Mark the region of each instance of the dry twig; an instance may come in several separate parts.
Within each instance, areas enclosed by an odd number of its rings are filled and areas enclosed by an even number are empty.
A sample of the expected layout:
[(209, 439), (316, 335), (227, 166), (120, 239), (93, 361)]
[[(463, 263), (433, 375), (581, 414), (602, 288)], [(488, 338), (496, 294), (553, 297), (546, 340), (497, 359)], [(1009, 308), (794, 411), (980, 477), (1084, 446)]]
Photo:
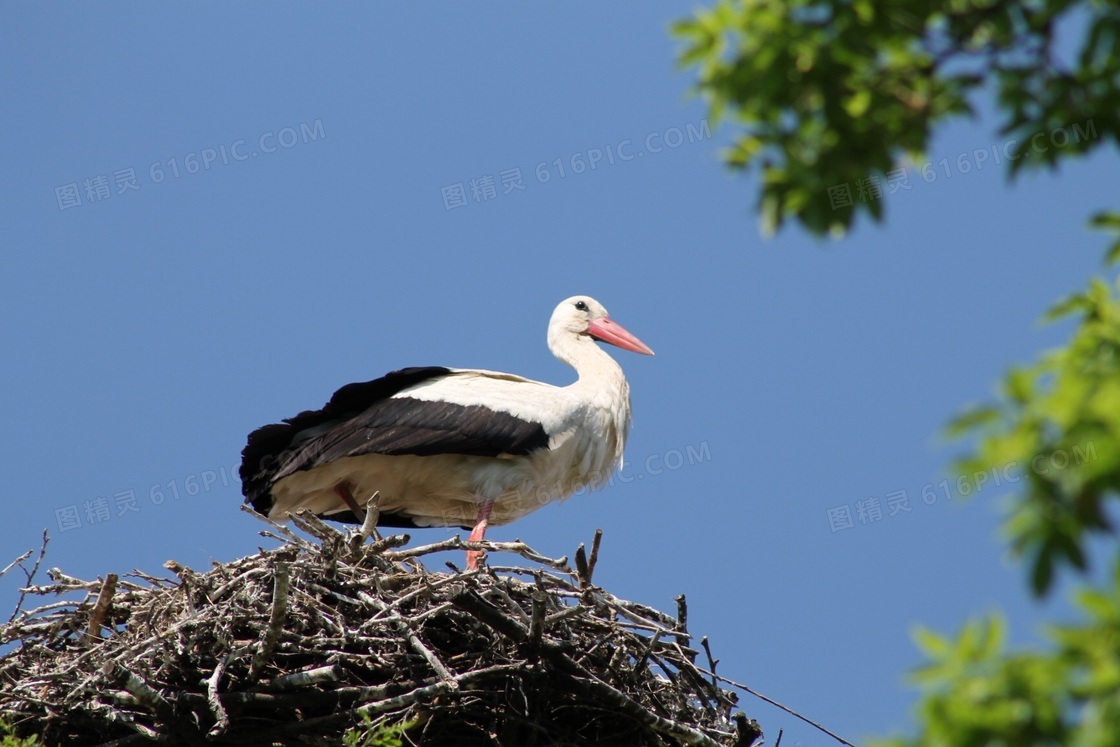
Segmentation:
[(35, 576), (44, 558), (49, 540), (48, 531), (44, 529), (39, 554), (31, 571), (27, 571), (22, 564), (29, 556), (30, 552), (20, 557), (12, 564), (3, 570), (5, 574), (11, 569), (12, 565), (18, 566), (25, 573), (27, 587), (21, 588), (19, 598), (15, 608), (8, 622), (14, 621), (21, 611), (23, 603)]
[[(134, 573), (143, 583), (86, 582), (58, 573), (48, 587), (27, 586), (26, 595), (78, 594), (77, 601), (53, 602), (16, 616), (0, 630), (0, 640), (19, 641), (19, 647), (0, 657), (0, 715), (23, 734), (38, 734), (49, 743), (261, 745), (335, 741), (364, 714), (395, 724), (419, 717), (414, 740), (427, 745), (655, 744), (748, 747), (760, 736), (757, 726), (735, 711), (737, 696), (716, 686), (695, 663), (683, 622), (590, 585), (599, 539), (579, 575), (561, 559), (546, 558), (522, 543), (466, 543), (457, 538), (404, 550), (400, 536), (353, 547), (352, 538), (307, 515), (292, 517), (297, 526), (320, 540), (319, 545), (269, 521), (282, 546), (199, 573), (171, 561), (178, 583)], [(435, 553), (469, 547), (517, 554), (531, 565), (457, 574), (429, 572), (418, 561)]]
[(87, 630), (87, 634), (92, 638), (100, 638), (102, 624), (110, 606), (112, 598), (116, 590), (119, 575), (112, 573), (108, 573), (102, 585), (91, 614)]

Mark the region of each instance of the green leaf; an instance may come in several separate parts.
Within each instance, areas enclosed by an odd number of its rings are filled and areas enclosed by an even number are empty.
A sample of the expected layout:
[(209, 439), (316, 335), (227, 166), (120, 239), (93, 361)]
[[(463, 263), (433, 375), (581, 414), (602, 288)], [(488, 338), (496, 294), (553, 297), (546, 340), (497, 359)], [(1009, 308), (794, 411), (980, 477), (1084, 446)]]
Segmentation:
[(1052, 557), (1048, 550), (1040, 550), (1033, 559), (1031, 565), (1031, 590), (1037, 596), (1043, 596), (1049, 591), (1053, 582), (1053, 575), (1054, 571)]
[(950, 652), (951, 648), (950, 641), (927, 628), (920, 626), (912, 630), (912, 637), (916, 644), (925, 656), (934, 660), (944, 659)]
[(861, 89), (857, 91), (845, 102), (844, 107), (848, 114), (853, 118), (860, 118), (865, 114), (870, 106), (872, 98), (872, 92), (867, 89)]
[(1027, 369), (1018, 368), (1010, 371), (1005, 380), (1005, 388), (1008, 396), (1014, 401), (1020, 404), (1028, 403), (1034, 393), (1034, 377), (1033, 372)]
[(1092, 307), (1091, 302), (1088, 297), (1083, 294), (1073, 294), (1060, 301), (1049, 309), (1045, 314), (1043, 318), (1045, 322), (1051, 322), (1077, 312), (1083, 312)]
[(1107, 251), (1105, 257), (1105, 262), (1110, 265), (1115, 264), (1120, 260), (1120, 240), (1118, 240), (1112, 244)]
[(958, 438), (968, 433), (997, 422), (1002, 412), (997, 407), (990, 405), (970, 407), (952, 420), (946, 427), (947, 435), (952, 438)]

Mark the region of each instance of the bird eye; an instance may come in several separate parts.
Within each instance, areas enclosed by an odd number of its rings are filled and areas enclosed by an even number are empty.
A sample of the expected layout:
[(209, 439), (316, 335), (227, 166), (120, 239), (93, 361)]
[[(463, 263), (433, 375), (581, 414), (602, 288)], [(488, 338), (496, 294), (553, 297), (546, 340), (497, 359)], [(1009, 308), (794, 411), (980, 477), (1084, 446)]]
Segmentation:
[(574, 304), (576, 309), (580, 311), (588, 311), (588, 306), (584, 301), (580, 300)]

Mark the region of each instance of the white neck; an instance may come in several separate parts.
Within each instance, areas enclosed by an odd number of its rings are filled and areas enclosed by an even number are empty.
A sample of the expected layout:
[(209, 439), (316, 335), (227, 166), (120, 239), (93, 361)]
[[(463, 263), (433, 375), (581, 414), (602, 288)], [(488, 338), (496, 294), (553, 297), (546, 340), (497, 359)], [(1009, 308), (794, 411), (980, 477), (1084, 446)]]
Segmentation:
[(567, 331), (562, 331), (549, 337), (549, 346), (555, 357), (574, 368), (579, 376), (576, 385), (588, 385), (601, 388), (625, 389), (626, 383), (622, 370), (618, 363), (590, 337), (586, 335), (575, 335)]
[(622, 457), (630, 425), (629, 386), (618, 363), (590, 337), (556, 325), (549, 328), (548, 340), (550, 349), (556, 357), (574, 368), (578, 375), (577, 381), (561, 390), (564, 394), (561, 408), (564, 412), (569, 448), (574, 450), (574, 463), (589, 465), (592, 473), (599, 476), (591, 481), (601, 487)]

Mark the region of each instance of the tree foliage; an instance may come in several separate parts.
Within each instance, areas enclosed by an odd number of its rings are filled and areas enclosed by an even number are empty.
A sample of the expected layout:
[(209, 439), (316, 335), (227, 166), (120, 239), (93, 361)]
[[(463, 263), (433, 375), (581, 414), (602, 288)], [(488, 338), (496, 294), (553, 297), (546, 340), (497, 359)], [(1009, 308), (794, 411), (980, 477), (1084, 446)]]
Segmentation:
[[(843, 234), (863, 209), (875, 220), (883, 219), (881, 200), (835, 205), (828, 189), (891, 172), (903, 157), (924, 154), (936, 127), (956, 116), (969, 115), (981, 94), (994, 98), (1002, 131), (1013, 145), (1006, 161), (1009, 179), (1025, 168), (1048, 168), (1120, 139), (1120, 2), (1054, 0), (720, 0), (715, 6), (677, 24), (674, 31), (684, 42), (681, 63), (698, 71), (698, 90), (709, 100), (714, 120), (732, 121), (740, 128), (726, 158), (732, 167), (759, 172), (761, 184), (759, 208), (765, 229), (773, 231), (792, 218), (814, 234)], [(916, 734), (879, 743), (886, 747), (1120, 746), (1120, 543), (1112, 520), (1120, 490), (1120, 293), (1112, 281), (1097, 279), (1050, 310), (1048, 317), (1074, 323), (1069, 343), (1029, 364), (1012, 367), (1001, 382), (997, 402), (963, 412), (947, 429), (970, 449), (956, 467), (977, 479), (993, 470), (1011, 470), (1020, 485), (1007, 510), (1004, 529), (1014, 556), (1026, 563), (1029, 588), (1039, 596), (1051, 591), (1061, 571), (1080, 575), (1084, 584), (1073, 596), (1079, 619), (1047, 630), (1048, 645), (1038, 650), (1010, 651), (1005, 642), (1003, 618), (997, 613), (970, 620), (955, 637), (920, 629), (915, 636), (927, 662), (911, 676), (922, 693)], [(1113, 235), (1105, 260), (1120, 261), (1120, 211), (1093, 215), (1090, 225)], [(1111, 574), (1095, 583), (1088, 574), (1090, 538), (1114, 554)], [(1030, 147), (1036, 135), (1080, 126), (1086, 136), (1043, 150)]]
[(1058, 570), (1087, 571), (1089, 536), (1109, 538), (1115, 558), (1112, 573), (1101, 583), (1085, 585), (1073, 595), (1080, 620), (1048, 630), (1049, 648), (1037, 651), (1009, 651), (1004, 644), (1003, 623), (998, 614), (970, 621), (954, 639), (921, 629), (915, 637), (928, 662), (912, 676), (924, 694), (919, 706), (919, 735), (882, 743), (883, 747), (1018, 746), (1120, 747), (1120, 548), (1109, 511), (1120, 493), (1120, 295), (1104, 281), (1094, 279), (1086, 292), (1071, 296), (1051, 310), (1049, 318), (1079, 317), (1068, 345), (1045, 354), (1034, 365), (1015, 367), (1003, 378), (1000, 402), (963, 413), (949, 428), (951, 434), (975, 437), (975, 449), (957, 465), (969, 475), (1016, 466), (1022, 486), (1007, 511), (1004, 528), (1013, 553), (1027, 562), (1031, 591), (1040, 595), (1051, 590)]
[[(791, 217), (815, 234), (845, 232), (862, 209), (878, 221), (884, 214), (881, 200), (858, 201), (837, 206), (828, 189), (888, 174), (906, 154), (915, 157), (926, 152), (935, 127), (956, 116), (973, 114), (973, 97), (982, 90), (993, 91), (1000, 106), (1001, 132), (1015, 141), (1006, 161), (1009, 171), (1054, 165), (1059, 160), (1120, 138), (1120, 6), (1113, 2), (969, 0), (721, 0), (713, 7), (675, 25), (675, 33), (685, 44), (679, 60), (699, 73), (698, 90), (710, 103), (714, 121), (731, 120), (741, 129), (725, 158), (730, 166), (745, 169), (757, 166), (761, 175), (760, 210), (766, 230), (774, 230)], [(1036, 151), (1029, 146), (1034, 135), (1076, 126), (1085, 127), (1086, 137), (1073, 139), (1064, 147)], [(1075, 54), (1065, 56), (1060, 31), (1074, 25), (1083, 30)]]
[(14, 728), (7, 720), (0, 720), (0, 747), (43, 747), (43, 742), (36, 736), (21, 737), (16, 734)]
[(911, 676), (925, 692), (919, 710), (921, 729), (919, 736), (879, 742), (880, 747), (920, 747), (979, 746), (990, 747), (1056, 746), (1103, 747), (1120, 745), (1120, 584), (1120, 565), (1116, 566), (1108, 589), (1080, 591), (1075, 602), (1084, 619), (1076, 624), (1052, 627), (1047, 633), (1052, 647), (1044, 651), (1008, 652), (1004, 643), (1004, 623), (998, 614), (969, 621), (955, 638), (943, 637), (925, 629), (915, 635), (928, 662)]
[(385, 720), (378, 721), (364, 712), (360, 714), (361, 725), (347, 730), (343, 736), (342, 743), (344, 747), (405, 747), (405, 733), (419, 724), (419, 719), (414, 719), (392, 723)]
[(1080, 317), (1068, 345), (1048, 353), (1033, 365), (1012, 368), (1003, 381), (1001, 403), (964, 412), (950, 427), (951, 434), (979, 436), (976, 451), (958, 465), (965, 475), (1013, 464), (1022, 475), (1023, 487), (1004, 525), (1012, 550), (1028, 562), (1032, 591), (1042, 595), (1052, 587), (1055, 571), (1065, 566), (1079, 571), (1087, 568), (1085, 549), (1088, 535), (1114, 532), (1108, 517), (1108, 503), (1120, 496), (1120, 298), (1106, 282), (1096, 279), (1085, 292), (1073, 295), (1052, 309), (1048, 318)]

